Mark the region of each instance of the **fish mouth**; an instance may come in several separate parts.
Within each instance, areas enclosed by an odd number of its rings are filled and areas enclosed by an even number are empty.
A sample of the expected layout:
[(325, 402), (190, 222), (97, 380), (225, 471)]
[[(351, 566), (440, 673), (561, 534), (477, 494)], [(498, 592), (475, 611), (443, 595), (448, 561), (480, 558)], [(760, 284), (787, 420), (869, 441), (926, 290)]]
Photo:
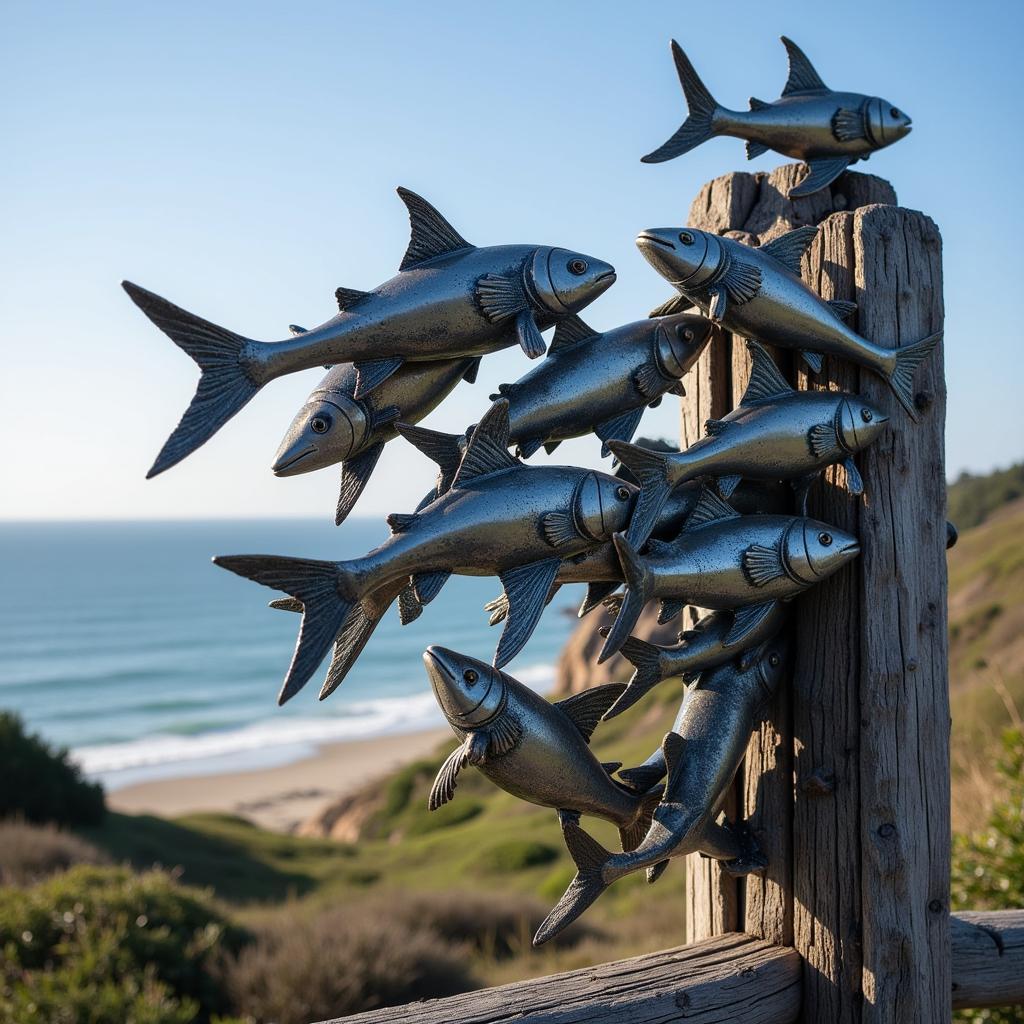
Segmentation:
[(646, 243), (656, 245), (671, 251), (675, 250), (674, 244), (666, 239), (662, 238), (655, 234), (644, 231), (637, 236), (636, 243), (640, 247), (642, 243)]
[(287, 475), (285, 472), (319, 450), (315, 444), (311, 443), (293, 454), (286, 455), (276, 460), (272, 467), (272, 471), (276, 476)]
[(599, 275), (595, 280), (595, 283), (599, 283), (607, 280), (609, 283), (613, 283), (617, 279), (617, 274), (615, 270), (608, 270)]

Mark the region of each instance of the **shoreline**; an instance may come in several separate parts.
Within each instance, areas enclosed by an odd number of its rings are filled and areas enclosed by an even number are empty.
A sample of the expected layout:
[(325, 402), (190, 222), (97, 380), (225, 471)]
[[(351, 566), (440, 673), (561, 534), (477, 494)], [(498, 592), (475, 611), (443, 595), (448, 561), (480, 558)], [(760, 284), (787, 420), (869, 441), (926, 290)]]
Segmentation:
[(107, 807), (116, 812), (174, 817), (197, 812), (231, 813), (250, 820), (264, 829), (290, 833), (328, 804), (417, 759), (430, 754), (447, 739), (456, 740), (448, 727), (438, 727), (418, 731), (320, 744), (312, 755), (270, 767), (163, 778), (134, 783), (107, 792)]

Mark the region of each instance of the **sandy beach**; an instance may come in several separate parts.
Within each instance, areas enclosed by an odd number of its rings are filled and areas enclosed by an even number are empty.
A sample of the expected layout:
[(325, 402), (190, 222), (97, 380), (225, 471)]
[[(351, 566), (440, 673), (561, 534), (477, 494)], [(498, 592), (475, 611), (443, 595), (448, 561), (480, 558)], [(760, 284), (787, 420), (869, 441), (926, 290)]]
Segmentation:
[(323, 745), (313, 756), (281, 766), (248, 771), (157, 780), (134, 784), (108, 793), (108, 807), (127, 813), (148, 813), (169, 817), (194, 812), (224, 812), (244, 816), (262, 827), (278, 831), (290, 831), (338, 797), (345, 795), (413, 760), (433, 752), (446, 739), (454, 740), (450, 730), (439, 729)]

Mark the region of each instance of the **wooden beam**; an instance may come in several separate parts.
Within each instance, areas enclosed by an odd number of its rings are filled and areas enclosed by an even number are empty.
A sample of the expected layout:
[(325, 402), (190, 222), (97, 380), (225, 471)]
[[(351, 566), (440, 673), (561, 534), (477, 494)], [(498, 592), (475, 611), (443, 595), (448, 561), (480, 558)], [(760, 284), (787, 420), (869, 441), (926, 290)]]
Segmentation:
[(348, 1024), (572, 1024), (584, 1020), (589, 1024), (668, 1024), (673, 1021), (700, 1024), (728, 1021), (732, 1024), (788, 1024), (796, 1020), (800, 1004), (801, 974), (799, 957), (793, 949), (775, 946), (743, 934), (731, 933), (697, 944), (602, 965), (451, 997), (366, 1012), (342, 1019)]
[(1024, 1004), (1024, 909), (1006, 911), (961, 913), (952, 916), (952, 984), (954, 1009), (991, 1007)]

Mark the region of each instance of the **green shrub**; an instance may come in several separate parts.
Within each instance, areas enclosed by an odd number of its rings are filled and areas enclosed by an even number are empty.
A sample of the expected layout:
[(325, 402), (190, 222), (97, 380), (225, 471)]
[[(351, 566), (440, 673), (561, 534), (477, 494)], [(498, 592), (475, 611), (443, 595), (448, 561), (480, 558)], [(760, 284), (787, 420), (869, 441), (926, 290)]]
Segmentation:
[(255, 941), (221, 963), (221, 975), (235, 1012), (250, 1017), (260, 1024), (301, 1024), (431, 997), (452, 995), (478, 986), (468, 969), (462, 951), (447, 946), (432, 931), (339, 908), (310, 919), (301, 914), (275, 915), (260, 930)]
[(0, 821), (0, 885), (19, 886), (30, 885), (77, 864), (99, 864), (107, 861), (106, 855), (85, 840), (73, 834), (62, 831), (52, 824), (36, 825), (21, 821)]
[(238, 948), (243, 934), (228, 924), (220, 909), (203, 892), (182, 886), (166, 873), (157, 871), (135, 876), (128, 869), (79, 866), (29, 889), (0, 888), (0, 948), (4, 949), (0, 1019), (6, 1022), (34, 1020), (76, 1024), (122, 1024), (125, 1020), (147, 1024), (177, 1024), (228, 1010), (220, 985), (210, 969), (218, 950)]
[(78, 767), (69, 761), (67, 749), (53, 749), (37, 735), (27, 733), (19, 716), (9, 712), (0, 712), (0, 778), (4, 779), (0, 791), (0, 819), (15, 817), (34, 822), (52, 822), (65, 825), (88, 825), (97, 823), (103, 818), (105, 807), (102, 786), (84, 780)]
[(521, 871), (527, 868), (548, 863), (556, 859), (559, 855), (557, 849), (545, 843), (533, 840), (512, 839), (493, 845), (483, 850), (478, 859), (479, 866), (484, 870), (493, 873), (509, 873)]
[(443, 804), (434, 811), (429, 811), (426, 807), (410, 821), (406, 831), (407, 836), (413, 836), (425, 834), (470, 820), (481, 814), (485, 807), (482, 802), (465, 798), (459, 801), (453, 801)]
[(964, 472), (948, 489), (948, 517), (961, 532), (982, 522), (1003, 505), (1024, 495), (1024, 462), (986, 475), (977, 476)]

